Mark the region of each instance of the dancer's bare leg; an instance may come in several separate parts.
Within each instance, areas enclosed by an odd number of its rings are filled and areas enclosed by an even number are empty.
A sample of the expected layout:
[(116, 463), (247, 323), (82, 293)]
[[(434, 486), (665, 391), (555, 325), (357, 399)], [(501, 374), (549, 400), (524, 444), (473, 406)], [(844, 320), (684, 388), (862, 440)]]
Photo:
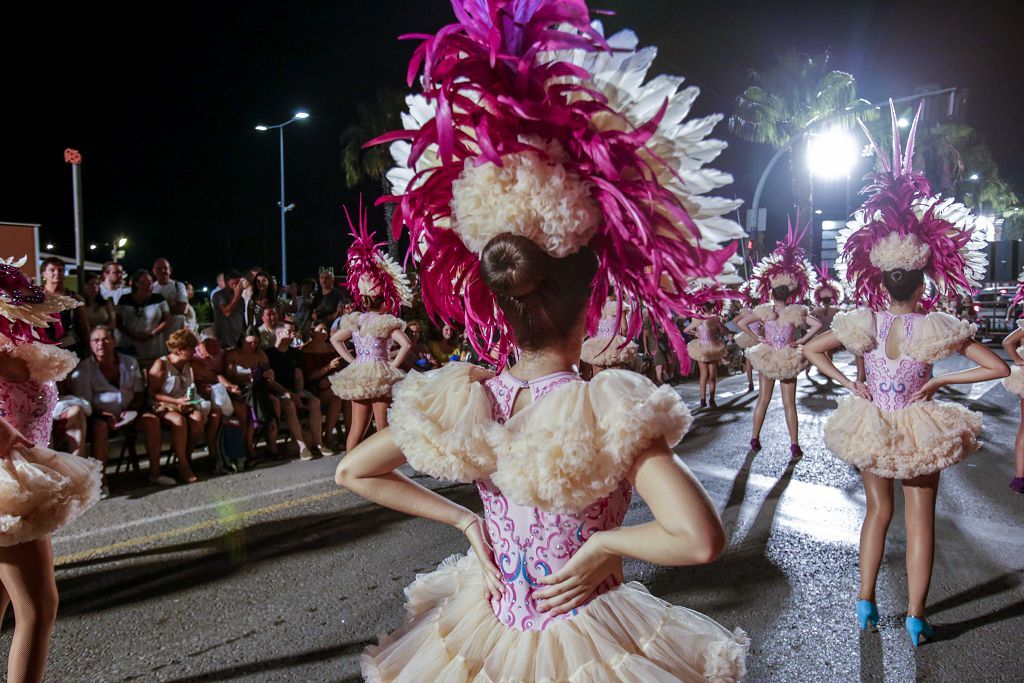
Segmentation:
[(715, 402), (718, 370), (718, 362), (708, 363), (708, 381), (710, 400), (713, 404)]
[(54, 575), (52, 551), (49, 536), (37, 540), (8, 547), (0, 547), (0, 577), (5, 593), (13, 605), (15, 614), (15, 629), (8, 660), (7, 683), (36, 683), (43, 680), (52, 631), (57, 616), (58, 596)]
[(902, 482), (905, 500), (905, 520), (907, 541), (906, 562), (908, 582), (908, 614), (922, 619), (926, 616), (925, 607), (929, 590), (934, 558), (934, 542), (935, 508), (940, 472), (921, 476)]
[(759, 439), (760, 434), (769, 404), (771, 400), (776, 380), (768, 378), (764, 373), (759, 373), (759, 393), (754, 412), (752, 438)]
[(859, 560), (860, 570), (860, 590), (859, 599), (874, 602), (878, 572), (884, 553), (886, 537), (893, 515), (893, 481), (865, 472), (861, 472), (867, 504), (866, 512), (861, 531)]
[(1015, 444), (1015, 477), (1020, 478), (1024, 478), (1024, 397), (1021, 400), (1021, 416), (1020, 425), (1017, 434)]
[(388, 425), (388, 408), (390, 405), (390, 400), (385, 400), (381, 401), (374, 401), (372, 405), (375, 423), (378, 431), (385, 429)]
[(346, 442), (346, 450), (350, 452), (360, 443), (366, 431), (369, 424), (371, 409), (371, 404), (367, 401), (351, 401), (352, 411), (351, 425), (348, 432)]
[(799, 440), (798, 435), (798, 420), (796, 404), (796, 379), (790, 379), (781, 381), (781, 392), (787, 427), (789, 433), (791, 444), (798, 444)]
[(698, 362), (699, 376), (700, 398), (701, 404), (705, 404), (706, 400), (708, 375), (707, 365), (709, 364), (702, 362)]

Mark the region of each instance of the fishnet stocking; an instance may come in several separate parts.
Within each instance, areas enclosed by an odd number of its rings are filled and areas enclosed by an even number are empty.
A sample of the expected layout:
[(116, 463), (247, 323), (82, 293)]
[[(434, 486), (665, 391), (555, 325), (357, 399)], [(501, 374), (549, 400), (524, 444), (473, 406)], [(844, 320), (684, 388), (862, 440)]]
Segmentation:
[(15, 616), (15, 629), (8, 660), (7, 683), (36, 683), (43, 680), (52, 629), (56, 618), (58, 599), (53, 567), (52, 549), (49, 537), (9, 547), (0, 547), (0, 580), (3, 590), (0, 596), (0, 619), (6, 610), (8, 602), (13, 603)]

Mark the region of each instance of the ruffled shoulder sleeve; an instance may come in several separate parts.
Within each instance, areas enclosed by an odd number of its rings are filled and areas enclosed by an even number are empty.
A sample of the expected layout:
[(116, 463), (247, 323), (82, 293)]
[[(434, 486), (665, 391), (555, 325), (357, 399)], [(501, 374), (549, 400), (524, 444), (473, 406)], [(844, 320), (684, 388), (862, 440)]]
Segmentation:
[(543, 408), (522, 410), (504, 425), (493, 424), (487, 432), (497, 459), (493, 481), (510, 500), (525, 505), (531, 505), (547, 511), (576, 513), (613, 492), (626, 477), (635, 459), (662, 436), (672, 447), (680, 441), (692, 422), (690, 413), (677, 394), (668, 386), (658, 387), (641, 374), (623, 370), (606, 370), (588, 383), (576, 382), (560, 388), (543, 399)]
[(389, 314), (379, 314), (370, 316), (363, 320), (360, 333), (369, 336), (380, 338), (388, 337), (396, 330), (405, 330), (406, 322), (397, 317)]
[(359, 319), (360, 313), (355, 312), (344, 315), (340, 320), (338, 326), (341, 330), (353, 333), (359, 331)]
[(761, 320), (767, 321), (775, 318), (774, 304), (762, 304), (757, 306), (753, 310), (753, 314)]
[(1016, 322), (1018, 330), (1019, 329), (1020, 329), (1024, 330), (1024, 318), (1019, 318)]
[(831, 330), (846, 349), (858, 355), (862, 355), (876, 346), (876, 332), (874, 312), (870, 308), (862, 307), (846, 312), (836, 312), (831, 325)]
[(28, 368), (31, 380), (39, 383), (58, 382), (64, 379), (78, 365), (79, 359), (74, 353), (55, 345), (33, 342), (14, 344), (6, 337), (0, 334), (0, 351), (6, 351), (13, 357), (24, 361)]
[(791, 324), (795, 326), (803, 326), (809, 313), (807, 306), (800, 304), (791, 304), (783, 310), (779, 317), (782, 322)]
[(493, 376), (491, 372), (471, 364), (453, 362), (442, 368), (424, 373), (412, 371), (393, 388), (393, 401), (389, 411), (389, 427), (392, 438), (413, 468), (436, 478), (467, 483), (479, 478), (489, 476), (494, 469), (494, 455), (483, 436), (484, 429), (491, 420), (490, 402), (481, 381)]
[(935, 363), (960, 350), (966, 342), (972, 339), (977, 330), (977, 325), (942, 312), (931, 312), (916, 323), (910, 340), (904, 344), (903, 352), (922, 362)]

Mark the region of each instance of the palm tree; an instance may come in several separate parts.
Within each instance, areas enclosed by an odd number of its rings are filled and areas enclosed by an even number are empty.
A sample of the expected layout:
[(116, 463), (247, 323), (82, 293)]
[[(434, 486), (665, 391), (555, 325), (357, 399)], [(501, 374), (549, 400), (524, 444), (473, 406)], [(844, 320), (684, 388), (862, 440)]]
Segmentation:
[[(856, 110), (871, 103), (857, 97), (856, 79), (851, 74), (831, 68), (831, 58), (828, 51), (812, 56), (791, 50), (778, 55), (776, 63), (764, 71), (749, 70), (750, 84), (737, 99), (736, 111), (728, 121), (732, 133), (745, 140), (769, 145), (777, 149), (789, 148), (789, 157), (794, 205), (801, 216), (811, 216), (812, 190), (810, 174), (807, 169), (806, 144), (796, 144), (814, 125), (828, 121), (843, 128), (854, 125), (857, 115)], [(817, 253), (816, 232), (812, 230), (810, 250), (813, 256)], [(877, 112), (866, 110), (859, 115), (869, 118), (877, 116)]]
[[(383, 134), (402, 127), (400, 114), (405, 108), (405, 93), (398, 89), (382, 87), (376, 90), (373, 102), (359, 102), (356, 107), (356, 121), (345, 128), (341, 133), (340, 142), (342, 148), (341, 163), (346, 185), (350, 189), (369, 182), (380, 183), (383, 195), (392, 193), (385, 175), (394, 164), (387, 145), (379, 145), (369, 148), (362, 147), (366, 142)], [(385, 211), (389, 251), (394, 258), (398, 259), (398, 246), (391, 229), (392, 204), (385, 204)]]

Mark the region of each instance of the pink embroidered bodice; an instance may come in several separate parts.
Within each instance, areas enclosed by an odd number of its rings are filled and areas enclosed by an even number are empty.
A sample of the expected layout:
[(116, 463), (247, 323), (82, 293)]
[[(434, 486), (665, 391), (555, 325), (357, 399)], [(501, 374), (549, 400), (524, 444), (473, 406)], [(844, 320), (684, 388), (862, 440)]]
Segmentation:
[(51, 413), (58, 396), (54, 382), (40, 383), (30, 380), (25, 382), (11, 383), (0, 381), (0, 417), (23, 434), (37, 446), (46, 446), (50, 439), (52, 424)]
[[(390, 361), (390, 352), (391, 340), (390, 336), (381, 338), (361, 335), (358, 331), (354, 331), (352, 337), (353, 345), (355, 349), (355, 364), (386, 362)], [(360, 328), (367, 316), (376, 315), (363, 313), (359, 318)]]
[(610, 338), (615, 337), (618, 333), (619, 325), (618, 317), (614, 316), (608, 317), (602, 317), (599, 322), (595, 336), (597, 338)]
[(866, 373), (866, 383), (872, 395), (872, 403), (881, 410), (888, 411), (906, 408), (912, 403), (911, 397), (928, 382), (931, 376), (931, 365), (915, 359), (901, 352), (897, 359), (893, 360), (888, 357), (885, 350), (887, 339), (892, 326), (897, 319), (901, 319), (903, 326), (903, 340), (904, 344), (911, 338), (916, 322), (925, 316), (918, 314), (908, 314), (900, 316), (884, 311), (876, 314), (876, 346), (863, 355)]
[(765, 321), (764, 326), (764, 337), (769, 345), (775, 349), (781, 349), (787, 346), (793, 341), (795, 329), (792, 323), (782, 321), (778, 318)]
[[(612, 494), (593, 503), (582, 512), (573, 514), (548, 512), (535, 507), (518, 504), (506, 498), (488, 478), (476, 482), (484, 507), (488, 535), (503, 576), (505, 590), (501, 599), (491, 599), (491, 606), (497, 618), (506, 625), (521, 631), (543, 630), (555, 622), (572, 617), (577, 611), (555, 617), (538, 611), (533, 592), (542, 588), (537, 579), (560, 570), (594, 532), (617, 528), (622, 524), (632, 496), (632, 487), (625, 479)], [(535, 403), (566, 383), (581, 380), (574, 373), (558, 373), (530, 381), (527, 385), (506, 372), (488, 380), (485, 384), (491, 403), (492, 418), (501, 425), (509, 419), (516, 397), (521, 389), (528, 387)], [(611, 576), (602, 583), (590, 598), (594, 598), (622, 584), (622, 576)]]
[(719, 328), (716, 328), (715, 333), (710, 329), (706, 322), (702, 322), (697, 328), (697, 332), (698, 340), (703, 344), (720, 344), (721, 342)]

